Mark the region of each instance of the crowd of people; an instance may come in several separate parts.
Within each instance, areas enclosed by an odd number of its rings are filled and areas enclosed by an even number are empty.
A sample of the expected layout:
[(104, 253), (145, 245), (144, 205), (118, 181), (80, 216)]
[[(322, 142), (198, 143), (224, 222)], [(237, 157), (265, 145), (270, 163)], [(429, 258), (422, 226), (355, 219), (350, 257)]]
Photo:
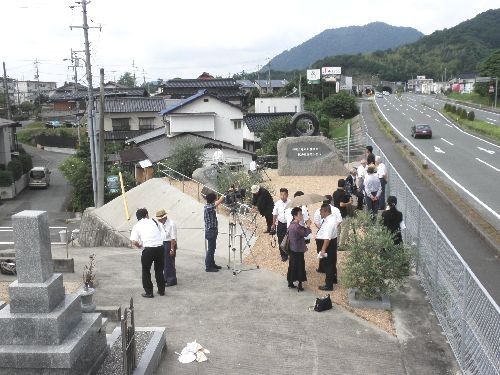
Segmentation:
[[(299, 292), (303, 290), (303, 282), (307, 281), (304, 256), (312, 239), (312, 230), (313, 224), (317, 229), (315, 241), (318, 263), (317, 272), (325, 274), (325, 281), (318, 289), (331, 292), (337, 281), (337, 250), (345, 250), (348, 234), (346, 218), (354, 215), (356, 210), (368, 209), (374, 219), (382, 209), (381, 221), (393, 235), (395, 243), (402, 243), (401, 230), (404, 226), (402, 213), (396, 209), (397, 199), (393, 196), (388, 196), (386, 204), (385, 189), (388, 179), (387, 169), (380, 156), (374, 156), (372, 146), (366, 146), (366, 158), (362, 159), (359, 166), (350, 170), (347, 178), (338, 180), (336, 190), (330, 195), (325, 195), (321, 207), (316, 210), (311, 218), (306, 205), (291, 207), (288, 188), (279, 188), (280, 199), (274, 202), (271, 194), (265, 187), (257, 185), (251, 186), (252, 205), (266, 221), (266, 233), (277, 236), (277, 243), (282, 244), (286, 235), (289, 246), (287, 251), (281, 246), (277, 246), (281, 260), (288, 263), (287, 279), (289, 288), (296, 288)], [(133, 246), (142, 249), (142, 282), (144, 290), (143, 297), (154, 298), (150, 266), (154, 267), (158, 295), (164, 296), (166, 287), (177, 285), (175, 262), (177, 247), (176, 226), (163, 209), (156, 212), (155, 218), (149, 218), (148, 212), (144, 207), (136, 211), (137, 222), (132, 229), (130, 239)], [(217, 197), (215, 193), (208, 193), (204, 210), (204, 226), (207, 249), (205, 259), (205, 272), (218, 272), (221, 268), (214, 260), (218, 232), (217, 207), (224, 202), (224, 196)], [(304, 195), (303, 191), (296, 191), (293, 199)]]

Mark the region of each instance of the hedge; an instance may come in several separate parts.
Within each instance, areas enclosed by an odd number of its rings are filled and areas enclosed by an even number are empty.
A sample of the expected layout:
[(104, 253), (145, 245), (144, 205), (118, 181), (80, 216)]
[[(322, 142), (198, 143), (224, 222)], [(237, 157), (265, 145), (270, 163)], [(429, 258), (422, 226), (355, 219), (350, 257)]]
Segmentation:
[(23, 173), (26, 173), (30, 171), (33, 167), (32, 157), (28, 154), (21, 154), (18, 156), (18, 160), (21, 162), (22, 166)]
[(7, 166), (7, 170), (11, 172), (14, 179), (16, 182), (23, 174), (23, 166), (20, 160), (16, 159), (12, 159), (8, 164)]
[(0, 170), (0, 187), (8, 187), (12, 185), (13, 181), (12, 173), (9, 171), (4, 170)]

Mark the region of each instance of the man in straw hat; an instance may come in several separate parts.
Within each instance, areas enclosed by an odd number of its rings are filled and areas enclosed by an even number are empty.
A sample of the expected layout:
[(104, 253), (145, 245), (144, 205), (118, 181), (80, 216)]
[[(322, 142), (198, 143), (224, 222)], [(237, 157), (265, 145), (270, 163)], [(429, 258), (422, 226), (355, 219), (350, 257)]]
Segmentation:
[(256, 207), (261, 216), (265, 217), (267, 226), (265, 233), (270, 233), (273, 220), (273, 210), (274, 204), (273, 199), (271, 195), (267, 189), (258, 185), (253, 185), (251, 188), (251, 192), (253, 195), (252, 205)]
[(165, 261), (163, 275), (164, 273), (165, 285), (167, 287), (177, 285), (175, 262), (176, 252), (177, 248), (176, 243), (176, 226), (173, 220), (169, 219), (165, 210), (162, 209), (156, 212), (156, 218), (161, 224), (163, 230), (162, 232), (164, 248), (165, 248)]

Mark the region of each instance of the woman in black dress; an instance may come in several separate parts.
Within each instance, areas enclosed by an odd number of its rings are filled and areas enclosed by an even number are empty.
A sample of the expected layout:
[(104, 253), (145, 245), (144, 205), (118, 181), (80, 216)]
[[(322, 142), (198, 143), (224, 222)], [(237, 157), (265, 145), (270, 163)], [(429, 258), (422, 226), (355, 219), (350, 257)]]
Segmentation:
[(299, 292), (304, 290), (302, 286), (302, 282), (307, 281), (305, 266), (304, 254), (307, 250), (306, 246), (305, 237), (311, 233), (311, 220), (307, 220), (304, 227), (300, 223), (303, 219), (302, 211), (300, 207), (294, 207), (291, 212), (293, 219), (288, 229), (289, 246), (290, 250), (288, 273), (287, 272), (288, 288), (296, 288), (293, 282), (298, 281), (297, 289)]
[(401, 212), (397, 210), (396, 206), (397, 204), (397, 198), (394, 196), (388, 196), (387, 201), (388, 208), (382, 213), (383, 225), (393, 234), (394, 244), (398, 244), (402, 243), (401, 224), (403, 220), (403, 216)]

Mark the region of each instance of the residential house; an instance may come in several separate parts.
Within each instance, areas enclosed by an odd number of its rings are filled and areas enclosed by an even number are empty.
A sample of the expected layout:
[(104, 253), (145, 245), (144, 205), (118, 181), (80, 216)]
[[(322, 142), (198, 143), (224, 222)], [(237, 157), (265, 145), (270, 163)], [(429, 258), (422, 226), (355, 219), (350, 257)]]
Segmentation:
[[(105, 140), (125, 140), (158, 128), (164, 128), (159, 111), (165, 108), (165, 104), (163, 98), (159, 97), (107, 97), (104, 102), (104, 129), (106, 133)], [(96, 119), (96, 123), (98, 123), (100, 114), (97, 110)]]
[(183, 99), (191, 97), (201, 90), (205, 90), (210, 94), (218, 97), (233, 104), (239, 105), (243, 105), (246, 96), (245, 92), (240, 89), (240, 86), (237, 81), (231, 78), (221, 79), (213, 79), (204, 75), (202, 79), (176, 79), (170, 80), (161, 85), (161, 96), (173, 99)]
[(243, 120), (245, 124), (244, 133), (243, 132), (244, 140), (244, 148), (248, 150), (254, 151), (260, 147), (260, 139), (257, 134), (262, 131), (272, 122), (278, 120), (285, 119), (289, 121), (295, 113), (293, 110), (292, 112), (260, 113), (248, 113), (244, 115)]
[(48, 97), (54, 92), (57, 86), (57, 82), (35, 81), (31, 81), (17, 81), (16, 88), (17, 88), (16, 103), (20, 104), (27, 101), (33, 103), (37, 99), (38, 95), (44, 95)]
[(425, 77), (427, 76), (417, 76), (415, 77), (417, 78), (408, 80), (408, 84), (407, 85), (408, 91), (417, 93), (426, 94), (431, 94), (433, 89), (433, 79), (427, 78)]
[[(17, 94), (16, 84), (16, 80), (15, 80), (11, 78), (7, 78), (6, 80), (10, 103), (12, 104), (17, 103), (17, 97), (16, 92)], [(3, 77), (0, 77), (0, 92), (5, 95), (4, 88), (4, 81)]]
[(261, 95), (266, 94), (273, 94), (285, 87), (289, 82), (285, 79), (281, 79), (283, 80), (256, 80), (255, 83), (256, 87), (258, 88)]
[(18, 122), (2, 118), (0, 118), (0, 166), (6, 166), (11, 161), (11, 157), (12, 153), (17, 151), (16, 128), (21, 126)]
[(252, 90), (257, 89), (257, 88), (256, 84), (249, 80), (236, 80), (237, 84), (240, 85), (240, 89), (246, 93), (247, 94), (249, 94)]
[(295, 113), (300, 111), (304, 104), (304, 98), (294, 97), (270, 97), (266, 98), (255, 98), (255, 113), (266, 113), (291, 112)]
[(479, 76), (477, 72), (465, 72), (459, 74), (454, 78), (449, 81), (453, 91), (456, 91), (462, 93), (472, 93), (474, 89), (474, 86), (476, 82), (476, 78)]

